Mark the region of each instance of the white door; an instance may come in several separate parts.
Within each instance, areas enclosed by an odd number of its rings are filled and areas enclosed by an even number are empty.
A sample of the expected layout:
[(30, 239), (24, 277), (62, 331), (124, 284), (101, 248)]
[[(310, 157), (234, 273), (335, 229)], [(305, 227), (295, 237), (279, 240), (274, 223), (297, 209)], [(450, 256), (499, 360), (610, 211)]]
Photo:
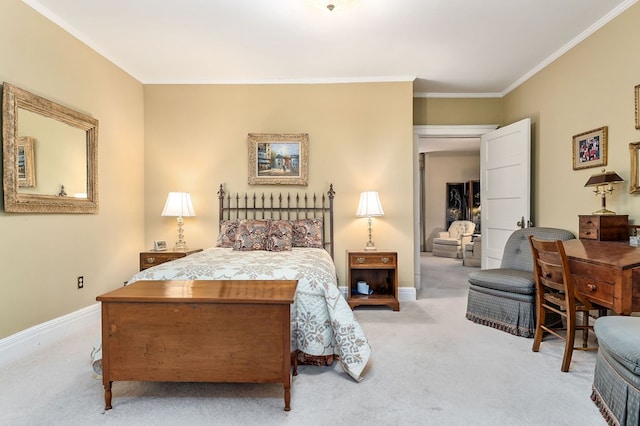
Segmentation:
[(496, 268), (500, 265), (506, 241), (513, 231), (519, 228), (529, 226), (530, 222), (530, 119), (528, 118), (485, 134), (481, 136), (480, 168), (481, 184), (482, 268)]

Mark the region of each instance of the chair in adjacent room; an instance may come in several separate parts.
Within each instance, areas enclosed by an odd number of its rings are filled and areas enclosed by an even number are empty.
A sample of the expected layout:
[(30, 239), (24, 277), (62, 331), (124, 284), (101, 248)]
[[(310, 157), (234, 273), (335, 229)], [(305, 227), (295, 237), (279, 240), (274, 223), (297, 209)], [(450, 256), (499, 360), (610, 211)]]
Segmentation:
[(499, 268), (485, 269), (471, 272), (468, 276), (469, 288), (466, 318), (476, 323), (492, 327), (515, 335), (529, 338), (534, 336), (536, 326), (535, 309), (535, 282), (533, 272), (533, 260), (528, 236), (532, 235), (539, 239), (552, 240), (567, 240), (575, 238), (571, 232), (562, 229), (543, 227), (530, 227), (514, 231), (507, 239)]
[(433, 245), (432, 254), (435, 256), (457, 258), (462, 258), (462, 253), (464, 245), (471, 242), (473, 233), (476, 226), (474, 222), (463, 220), (458, 221), (453, 221), (449, 226), (448, 231), (440, 232), (438, 237), (433, 239)]
[[(545, 332), (565, 340), (565, 348), (561, 367), (561, 371), (568, 372), (574, 350), (597, 350), (597, 347), (588, 347), (588, 340), (589, 330), (594, 328), (589, 324), (590, 311), (605, 309), (598, 305), (594, 305), (580, 293), (575, 291), (568, 260), (561, 240), (550, 241), (542, 240), (529, 236), (533, 261), (536, 290), (536, 327), (532, 351), (538, 352)], [(575, 335), (577, 330), (582, 330), (582, 346), (575, 346)], [(552, 312), (563, 319), (555, 319), (553, 323), (549, 323), (546, 319), (550, 317)], [(582, 324), (577, 324), (577, 312), (581, 312)]]
[(474, 267), (481, 267), (481, 236), (476, 236), (471, 243), (466, 243), (463, 248), (463, 266)]

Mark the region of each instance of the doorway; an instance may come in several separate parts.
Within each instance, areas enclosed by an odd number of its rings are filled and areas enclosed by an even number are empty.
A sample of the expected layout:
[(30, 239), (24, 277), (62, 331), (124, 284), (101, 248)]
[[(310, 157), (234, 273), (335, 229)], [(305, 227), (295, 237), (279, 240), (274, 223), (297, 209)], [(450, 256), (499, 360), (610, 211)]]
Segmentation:
[[(414, 200), (413, 204), (414, 212), (414, 283), (418, 292), (420, 288), (420, 254), (422, 250), (427, 248), (428, 235), (431, 231), (427, 228), (430, 218), (425, 199), (426, 190), (425, 186), (431, 167), (425, 153), (430, 157), (441, 155), (463, 155), (460, 153), (477, 153), (479, 169), (480, 136), (497, 128), (498, 124), (488, 125), (414, 125)], [(444, 201), (442, 201), (442, 215), (445, 210)]]

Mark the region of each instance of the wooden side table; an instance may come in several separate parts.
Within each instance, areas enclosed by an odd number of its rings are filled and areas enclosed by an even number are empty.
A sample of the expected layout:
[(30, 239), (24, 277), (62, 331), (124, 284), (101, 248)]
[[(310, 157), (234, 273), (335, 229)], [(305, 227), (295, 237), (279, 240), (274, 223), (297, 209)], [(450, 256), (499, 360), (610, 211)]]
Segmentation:
[[(347, 251), (347, 266), (348, 270), (347, 291), (347, 302), (352, 309), (361, 305), (389, 305), (395, 312), (400, 310), (398, 298), (398, 285), (397, 252), (387, 251)], [(358, 281), (365, 281), (372, 294), (358, 294)]]
[(200, 248), (196, 249), (181, 251), (168, 250), (164, 251), (156, 251), (152, 250), (140, 253), (140, 269), (141, 271), (148, 268), (170, 261), (190, 255), (197, 252), (200, 252), (204, 249)]

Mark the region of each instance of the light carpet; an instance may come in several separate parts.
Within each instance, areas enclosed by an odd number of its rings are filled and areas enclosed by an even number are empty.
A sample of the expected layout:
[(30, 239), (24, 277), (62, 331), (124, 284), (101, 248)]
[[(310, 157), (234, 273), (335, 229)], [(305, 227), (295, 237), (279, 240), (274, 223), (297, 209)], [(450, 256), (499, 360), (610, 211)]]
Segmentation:
[(539, 354), (531, 351), (532, 340), (513, 336), (466, 320), (467, 275), (473, 268), (462, 267), (460, 260), (434, 257), (422, 254), (422, 290), (416, 302), (403, 302), (399, 313), (386, 308), (357, 307), (355, 314), (368, 337), (373, 350), (370, 364), (363, 381), (357, 384), (336, 364), (331, 367), (301, 366), (292, 384), (291, 412), (283, 411), (283, 385), (269, 384), (163, 383), (115, 382), (113, 386), (113, 410), (104, 411), (103, 384), (93, 376), (89, 354), (99, 329), (99, 323), (88, 324), (83, 332), (12, 363), (0, 363), (0, 424), (5, 425), (281, 425), (361, 425), (603, 425), (604, 421), (590, 398), (596, 352), (575, 351), (569, 373), (560, 372), (563, 341), (552, 337), (544, 339)]

